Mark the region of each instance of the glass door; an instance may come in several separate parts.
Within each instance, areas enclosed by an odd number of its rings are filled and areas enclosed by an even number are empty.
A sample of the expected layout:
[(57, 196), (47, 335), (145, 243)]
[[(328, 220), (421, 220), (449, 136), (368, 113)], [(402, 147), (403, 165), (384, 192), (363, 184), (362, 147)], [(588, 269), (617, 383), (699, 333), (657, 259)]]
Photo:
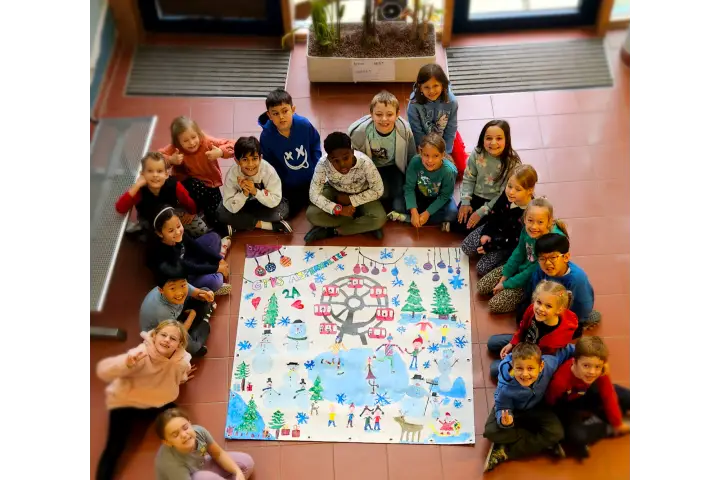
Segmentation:
[(601, 0), (455, 0), (453, 27), (453, 33), (477, 33), (507, 31), (529, 29), (564, 28), (583, 26), (591, 26), (595, 24)]
[(150, 32), (175, 33), (194, 33), (283, 36), (283, 27), (281, 2), (285, 0), (137, 0), (145, 29)]

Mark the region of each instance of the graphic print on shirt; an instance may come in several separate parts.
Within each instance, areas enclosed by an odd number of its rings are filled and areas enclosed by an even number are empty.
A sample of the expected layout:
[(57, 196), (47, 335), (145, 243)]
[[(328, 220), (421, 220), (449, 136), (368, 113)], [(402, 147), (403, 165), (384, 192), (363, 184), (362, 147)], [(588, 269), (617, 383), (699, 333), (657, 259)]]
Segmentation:
[(422, 172), (418, 174), (417, 185), (418, 188), (423, 195), (427, 197), (437, 197), (439, 194), (441, 186), (441, 183), (436, 183), (432, 182), (430, 178), (425, 175)]
[(376, 142), (372, 141), (370, 145), (372, 156), (377, 162), (383, 164), (389, 161), (389, 157), (387, 149), (379, 146)]
[(294, 148), (295, 154), (293, 154), (293, 150), (284, 152), (284, 159), (285, 163), (289, 169), (294, 170), (299, 170), (309, 168), (308, 153), (305, 149), (303, 144), (300, 147)]
[(535, 320), (533, 319), (530, 326), (525, 333), (524, 342), (532, 344), (537, 344), (540, 336), (539, 330)]
[[(449, 119), (449, 112), (438, 110), (437, 112), (433, 111), (425, 111), (425, 117), (423, 120), (424, 130), (429, 133), (434, 132), (442, 135), (448, 123)], [(437, 118), (435, 118), (435, 113), (437, 113)]]
[(525, 243), (526, 254), (528, 262), (535, 262), (534, 251), (534, 245), (530, 245), (529, 243)]

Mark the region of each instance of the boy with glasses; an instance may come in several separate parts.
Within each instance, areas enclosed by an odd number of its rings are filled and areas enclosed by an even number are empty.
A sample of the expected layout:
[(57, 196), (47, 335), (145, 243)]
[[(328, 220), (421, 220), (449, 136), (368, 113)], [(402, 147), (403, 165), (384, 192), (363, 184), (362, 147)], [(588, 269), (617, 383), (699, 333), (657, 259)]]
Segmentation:
[(530, 304), (532, 293), (541, 281), (548, 280), (559, 283), (565, 287), (572, 295), (570, 310), (578, 316), (579, 325), (574, 338), (581, 336), (583, 331), (589, 330), (597, 326), (601, 319), (601, 314), (593, 309), (594, 303), (594, 290), (585, 272), (576, 264), (570, 261), (569, 241), (566, 236), (553, 233), (549, 233), (537, 239), (535, 246), (535, 253), (538, 259), (537, 266), (525, 288), (525, 299), (519, 306), (516, 312), (516, 320), (518, 324)]

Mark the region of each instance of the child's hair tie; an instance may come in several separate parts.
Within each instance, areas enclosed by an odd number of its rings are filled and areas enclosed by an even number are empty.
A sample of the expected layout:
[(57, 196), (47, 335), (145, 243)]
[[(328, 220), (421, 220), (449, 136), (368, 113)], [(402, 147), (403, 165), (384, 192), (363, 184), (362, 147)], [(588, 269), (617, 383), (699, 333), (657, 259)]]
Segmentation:
[(163, 213), (168, 210), (172, 210), (174, 208), (170, 206), (163, 208), (156, 216), (153, 222), (153, 228), (156, 229), (157, 229), (156, 224), (157, 220), (160, 216)]

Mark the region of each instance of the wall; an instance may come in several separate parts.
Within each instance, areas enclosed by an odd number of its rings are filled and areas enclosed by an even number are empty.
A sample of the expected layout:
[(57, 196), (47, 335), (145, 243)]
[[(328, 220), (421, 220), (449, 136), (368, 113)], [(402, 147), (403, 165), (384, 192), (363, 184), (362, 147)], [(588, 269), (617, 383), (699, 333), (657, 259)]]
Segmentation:
[(90, 100), (91, 114), (100, 89), (101, 83), (109, 62), (115, 40), (115, 27), (112, 15), (107, 7), (107, 0), (90, 0)]

